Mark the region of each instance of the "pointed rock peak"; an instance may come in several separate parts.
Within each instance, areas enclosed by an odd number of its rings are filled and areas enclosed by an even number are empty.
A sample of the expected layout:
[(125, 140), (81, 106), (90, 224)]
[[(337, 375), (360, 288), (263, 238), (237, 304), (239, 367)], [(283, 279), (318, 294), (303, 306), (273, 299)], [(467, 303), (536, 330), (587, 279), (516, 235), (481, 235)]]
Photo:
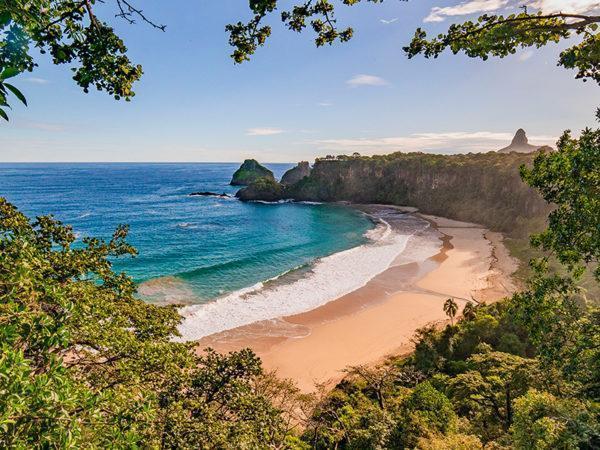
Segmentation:
[(521, 128), (519, 129), (518, 129), (512, 141), (512, 145), (527, 145), (528, 143), (528, 139), (526, 135), (526, 132)]
[(509, 153), (513, 152), (522, 153), (530, 153), (539, 150), (541, 147), (529, 144), (527, 139), (526, 132), (522, 129), (518, 129), (510, 145), (498, 151), (501, 153)]

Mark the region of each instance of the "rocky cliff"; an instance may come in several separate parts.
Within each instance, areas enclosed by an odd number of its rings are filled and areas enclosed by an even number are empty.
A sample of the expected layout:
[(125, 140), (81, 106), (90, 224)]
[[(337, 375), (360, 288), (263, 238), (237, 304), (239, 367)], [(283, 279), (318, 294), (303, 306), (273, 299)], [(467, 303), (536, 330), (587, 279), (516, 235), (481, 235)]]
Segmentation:
[(304, 178), (310, 176), (311, 172), (311, 168), (308, 161), (299, 162), (297, 166), (285, 172), (281, 180), (281, 184), (289, 186), (294, 184), (300, 181)]
[(260, 178), (266, 178), (275, 181), (275, 179), (272, 171), (263, 166), (253, 159), (247, 159), (233, 175), (230, 185), (234, 185), (243, 186), (248, 185)]
[[(348, 201), (358, 203), (381, 203), (416, 207), (422, 212), (482, 224), (492, 229), (514, 234), (522, 233), (524, 229), (531, 229), (533, 223), (542, 224), (550, 208), (537, 193), (521, 181), (519, 173), (519, 166), (531, 164), (535, 155), (531, 154), (490, 152), (483, 154), (453, 155), (435, 155), (419, 153), (397, 153), (383, 156), (365, 157), (350, 157), (338, 160), (320, 159), (315, 162), (311, 175), (290, 186), (282, 186), (280, 197), (274, 196), (273, 186), (268, 186), (269, 199), (291, 198), (297, 200), (324, 201)], [(260, 189), (255, 188), (241, 196), (244, 200), (263, 199)]]

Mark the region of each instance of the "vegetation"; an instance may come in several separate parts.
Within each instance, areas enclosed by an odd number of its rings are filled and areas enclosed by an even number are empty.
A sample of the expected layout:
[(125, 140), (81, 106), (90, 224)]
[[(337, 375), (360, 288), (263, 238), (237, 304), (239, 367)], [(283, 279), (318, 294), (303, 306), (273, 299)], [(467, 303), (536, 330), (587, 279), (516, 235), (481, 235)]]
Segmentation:
[[(546, 449), (592, 449), (600, 447), (600, 313), (578, 284), (586, 272), (595, 271), (594, 283), (598, 285), (598, 199), (599, 131), (585, 130), (580, 139), (564, 135), (555, 154), (541, 154), (522, 172), (525, 180), (555, 206), (546, 230), (531, 240), (565, 266), (559, 274), (552, 271), (549, 257), (532, 261), (532, 274), (524, 291), (498, 304), (470, 306), (461, 320), (441, 329), (425, 328), (417, 335), (414, 355), (375, 367), (350, 367), (347, 378), (312, 404), (291, 385), (263, 372), (257, 357), (247, 350), (222, 356), (208, 349), (198, 356), (189, 345), (174, 342), (180, 318), (174, 308), (146, 304), (134, 298), (135, 286), (126, 275), (112, 272), (111, 259), (136, 253), (125, 241), (127, 228), (118, 228), (110, 242), (89, 238), (77, 243), (72, 229), (47, 216), (30, 221), (12, 205), (0, 199), (0, 446), (4, 448), (405, 448), (442, 449), (491, 448)], [(93, 12), (94, 0), (10, 0), (0, 3), (0, 108), (7, 107), (9, 94), (23, 101), (22, 94), (6, 80), (35, 67), (29, 46), (50, 54), (56, 64), (75, 64), (74, 79), (85, 91), (93, 86), (119, 98), (132, 98), (132, 85), (142, 74), (141, 68), (129, 61), (124, 44)], [(434, 57), (446, 48), (475, 57), (504, 56), (523, 46), (541, 46), (579, 33), (584, 40), (561, 53), (559, 64), (578, 70), (578, 78), (598, 80), (598, 16), (524, 13), (512, 16), (482, 16), (478, 22), (452, 26), (447, 33), (429, 41), (420, 29), (406, 52)], [(494, 155), (468, 155), (449, 160), (414, 155), (365, 158), (356, 155), (319, 162), (313, 171), (327, 166), (368, 168), (405, 167), (436, 178), (442, 165), (450, 179), (460, 177), (478, 157), (501, 161), (492, 169), (501, 175), (504, 159)], [(318, 45), (351, 39), (352, 29), (337, 30), (331, 2), (325, 0), (293, 7), (281, 17), (291, 30), (302, 31), (309, 20)], [(271, 34), (261, 21), (276, 10), (277, 0), (250, 1), (253, 20), (228, 27), (237, 63), (247, 59)], [(480, 192), (528, 204), (530, 196), (502, 190), (515, 184), (504, 178), (502, 183), (480, 184)], [(330, 196), (343, 191), (339, 178), (321, 186), (312, 173), (297, 188)], [(411, 195), (406, 186), (374, 185), (371, 192), (392, 203)], [(115, 0), (121, 19), (151, 21), (126, 0)], [(451, 198), (470, 201), (460, 189), (446, 197), (425, 197), (439, 208)], [(342, 0), (350, 6), (361, 0)]]
[[(566, 226), (572, 220), (568, 213), (592, 213), (597, 193), (597, 178), (584, 172), (599, 150), (596, 131), (587, 130), (580, 139), (562, 138), (557, 153), (538, 155), (530, 169), (523, 169), (524, 177), (543, 191), (553, 192), (557, 212), (546, 231), (532, 239), (556, 254), (576, 247), (581, 258), (568, 258), (562, 274), (550, 273), (546, 259), (532, 261), (533, 274), (526, 288), (511, 298), (488, 306), (467, 304), (460, 321), (453, 323), (459, 307), (450, 298), (444, 308), (453, 322), (443, 328), (426, 327), (415, 336), (415, 352), (407, 358), (395, 358), (378, 367), (349, 367), (347, 377), (334, 389), (317, 398), (301, 395), (291, 383), (264, 372), (257, 357), (249, 349), (222, 356), (209, 349), (197, 355), (191, 345), (174, 342), (180, 318), (175, 308), (148, 304), (134, 298), (135, 287), (126, 275), (112, 272), (110, 259), (136, 253), (125, 241), (127, 229), (121, 226), (109, 242), (89, 238), (77, 243), (73, 230), (50, 217), (38, 217), (33, 223), (5, 200), (0, 200), (0, 446), (7, 448), (149, 447), (154, 448), (453, 448), (592, 449), (600, 446), (600, 312), (577, 285), (583, 271), (595, 270), (592, 243), (600, 241), (600, 233), (594, 221), (583, 221), (578, 228)], [(573, 166), (582, 170), (573, 184)]]
[(127, 228), (119, 228), (109, 242), (88, 238), (77, 244), (72, 229), (49, 217), (39, 217), (32, 223), (12, 205), (0, 199), (0, 448), (132, 448), (141, 446), (155, 448), (194, 448), (280, 446), (291, 433), (291, 411), (284, 412), (288, 402), (300, 403), (295, 388), (264, 373), (259, 360), (248, 350), (221, 356), (209, 350), (197, 357), (191, 345), (173, 342), (181, 318), (175, 308), (152, 305), (134, 298), (135, 286), (128, 276), (112, 272), (110, 259), (136, 253), (125, 241)]
[(248, 200), (273, 200), (273, 192), (280, 192), (279, 198), (314, 201), (349, 201), (359, 203), (375, 203), (417, 207), (421, 212), (485, 225), (492, 229), (502, 231), (525, 241), (529, 233), (542, 230), (551, 208), (535, 189), (531, 188), (521, 180), (519, 170), (522, 165), (531, 166), (536, 155), (515, 153), (503, 154), (495, 152), (452, 155), (437, 155), (421, 153), (398, 153), (385, 155), (341, 157), (337, 159), (317, 159), (310, 175), (293, 184), (276, 189), (270, 185), (266, 191), (254, 186), (240, 193), (240, 198)]
[(272, 171), (263, 166), (253, 159), (247, 159), (243, 163), (233, 175), (230, 184), (233, 185), (248, 185), (260, 179), (266, 179), (274, 181), (274, 176)]
[(449, 318), (451, 322), (451, 325), (455, 324), (454, 323), (454, 319), (458, 311), (458, 306), (454, 300), (453, 298), (448, 298), (445, 302), (443, 307), (444, 311)]
[[(415, 340), (415, 352), (408, 358), (391, 360), (379, 368), (355, 370), (320, 403), (305, 436), (316, 448), (449, 448), (590, 449), (600, 447), (600, 314), (596, 303), (590, 301), (578, 285), (582, 272), (595, 270), (594, 247), (588, 244), (600, 242), (600, 230), (594, 220), (583, 221), (576, 227), (569, 227), (570, 221), (595, 212), (598, 195), (597, 152), (600, 148), (595, 131), (585, 130), (578, 141), (567, 134), (559, 141), (557, 153), (538, 155), (530, 169), (523, 168), (523, 177), (557, 205), (545, 232), (532, 237), (532, 243), (555, 253), (566, 266), (561, 274), (549, 272), (548, 257), (532, 261), (532, 273), (526, 289), (499, 303), (465, 307), (462, 320), (441, 329), (430, 327), (420, 330)], [(408, 398), (423, 385), (448, 402), (455, 417), (445, 414), (442, 399), (436, 408), (430, 409), (427, 403), (420, 403), (418, 410), (428, 418), (418, 426), (411, 426)], [(451, 318), (455, 309), (449, 300), (443, 308)], [(441, 429), (435, 418), (442, 414), (447, 428)], [(569, 259), (560, 254), (573, 249)], [(397, 441), (397, 429), (402, 429), (401, 441)], [(375, 416), (377, 427), (370, 421)]]
[(262, 201), (272, 202), (280, 200), (283, 195), (283, 186), (273, 179), (265, 177), (261, 177), (252, 182), (249, 186), (237, 192), (236, 197), (244, 201), (254, 200), (258, 199)]

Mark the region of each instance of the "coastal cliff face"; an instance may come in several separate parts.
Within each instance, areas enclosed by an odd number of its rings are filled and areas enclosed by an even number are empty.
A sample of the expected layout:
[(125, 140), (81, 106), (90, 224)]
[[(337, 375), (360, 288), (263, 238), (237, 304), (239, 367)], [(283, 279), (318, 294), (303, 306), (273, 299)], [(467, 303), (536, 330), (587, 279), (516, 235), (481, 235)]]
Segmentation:
[(233, 175), (230, 185), (234, 185), (243, 186), (248, 185), (260, 178), (266, 178), (275, 181), (275, 179), (272, 171), (263, 166), (254, 159), (247, 159)]
[[(520, 179), (519, 166), (531, 164), (536, 154), (502, 153), (490, 152), (483, 154), (453, 155), (435, 155), (419, 153), (397, 153), (383, 156), (328, 159), (317, 159), (310, 176), (290, 186), (283, 186), (280, 198), (311, 201), (347, 201), (357, 203), (380, 203), (416, 207), (423, 213), (443, 216), (458, 220), (478, 223), (495, 230), (517, 234), (542, 224), (550, 209), (543, 199)], [(247, 200), (262, 199), (260, 189), (255, 189), (241, 197)], [(270, 194), (270, 200), (276, 199)], [(274, 187), (269, 186), (271, 193)]]

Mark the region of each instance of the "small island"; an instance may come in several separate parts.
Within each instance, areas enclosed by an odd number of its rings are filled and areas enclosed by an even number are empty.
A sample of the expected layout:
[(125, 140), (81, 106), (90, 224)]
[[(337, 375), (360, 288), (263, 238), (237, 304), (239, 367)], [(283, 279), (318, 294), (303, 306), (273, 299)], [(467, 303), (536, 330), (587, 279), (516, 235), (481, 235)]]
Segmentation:
[(260, 178), (264, 178), (275, 181), (275, 179), (272, 171), (263, 166), (254, 159), (247, 159), (233, 175), (230, 185), (235, 186), (246, 186), (254, 182)]

